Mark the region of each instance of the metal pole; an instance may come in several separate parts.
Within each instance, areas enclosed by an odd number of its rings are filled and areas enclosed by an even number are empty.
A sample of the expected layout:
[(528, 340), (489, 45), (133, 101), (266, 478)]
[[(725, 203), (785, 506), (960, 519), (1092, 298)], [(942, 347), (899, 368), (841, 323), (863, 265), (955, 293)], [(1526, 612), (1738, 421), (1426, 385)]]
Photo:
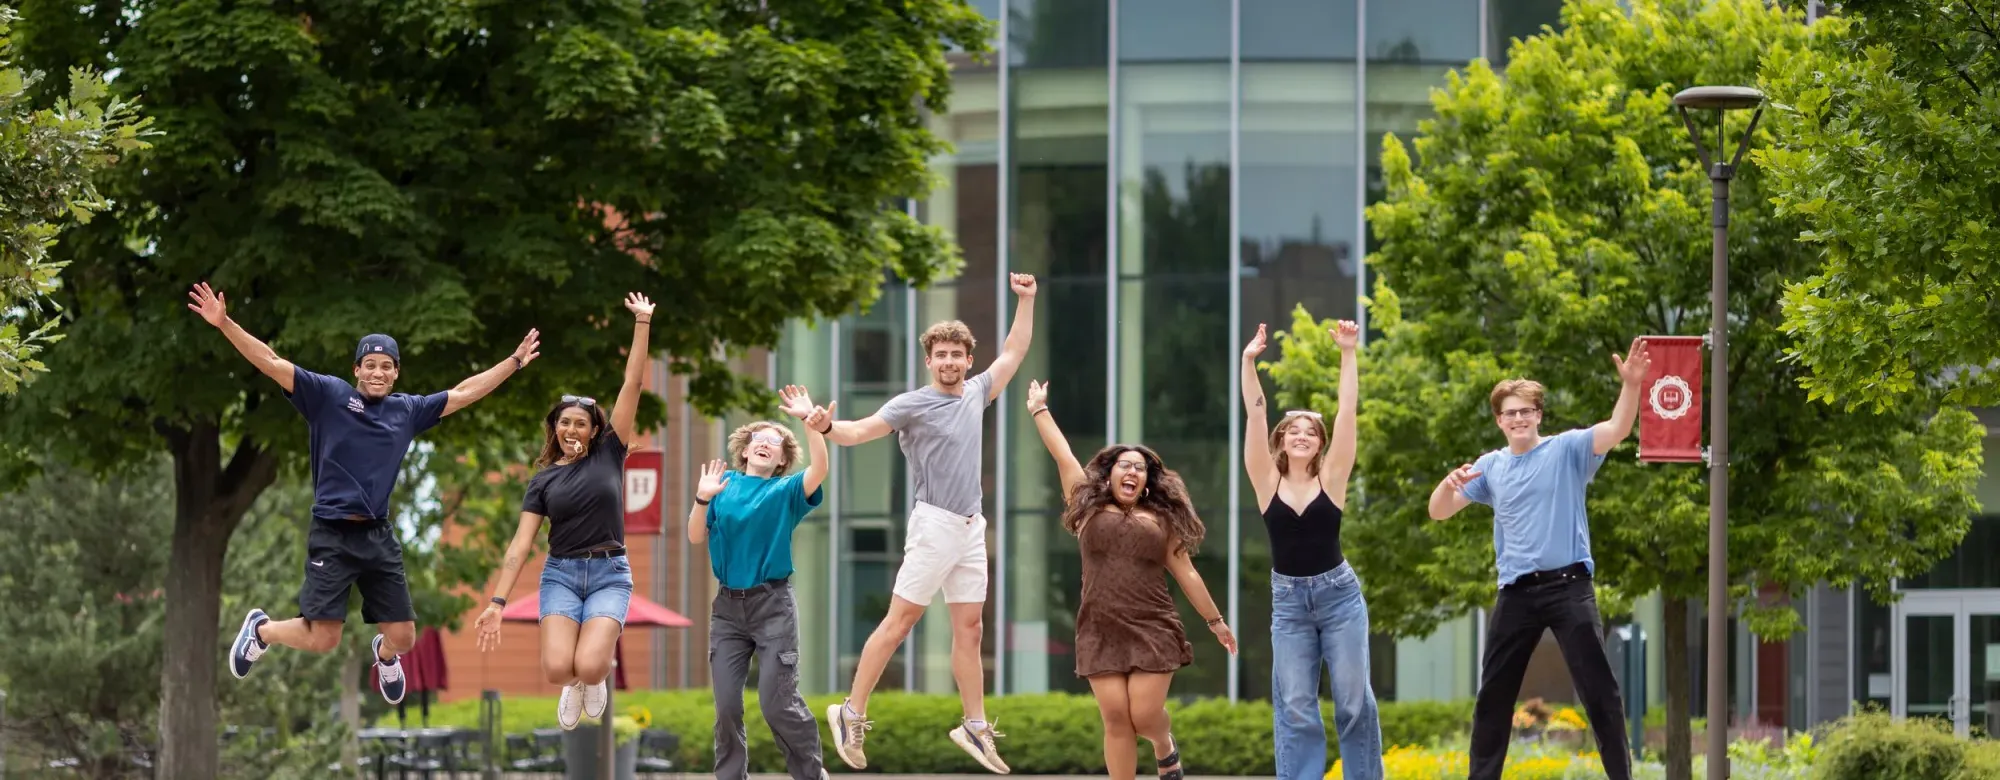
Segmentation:
[(1728, 294), (1727, 259), (1729, 186), (1733, 172), (1731, 165), (1718, 161), (1711, 167), (1713, 245), (1711, 307), (1712, 314), (1710, 375), (1714, 378), (1710, 393), (1710, 424), (1711, 430), (1707, 668), (1707, 779), (1724, 780), (1728, 777), (1727, 625), (1728, 611), (1727, 543), (1728, 457), (1728, 397), (1729, 381), (1727, 355)]
[(600, 722), (602, 733), (600, 748), (601, 758), (599, 768), (600, 780), (615, 780), (617, 747), (615, 731), (613, 727), (615, 683), (618, 663), (617, 641), (615, 639), (613, 660), (610, 673), (604, 681), (606, 692), (605, 706)]

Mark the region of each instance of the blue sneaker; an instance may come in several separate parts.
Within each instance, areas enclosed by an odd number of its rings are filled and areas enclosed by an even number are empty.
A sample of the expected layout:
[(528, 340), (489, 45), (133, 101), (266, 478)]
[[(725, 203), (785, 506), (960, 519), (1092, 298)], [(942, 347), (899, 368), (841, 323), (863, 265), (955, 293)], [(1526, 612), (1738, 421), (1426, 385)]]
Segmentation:
[(378, 634), (371, 643), (371, 649), (377, 660), (375, 665), (380, 689), (385, 700), (392, 705), (399, 704), (405, 696), (406, 682), (399, 657), (385, 661), (380, 660), (380, 649), (386, 637)]
[(230, 671), (235, 678), (242, 679), (249, 673), (254, 664), (269, 647), (257, 637), (258, 627), (270, 620), (264, 611), (252, 608), (248, 613), (230, 649), (229, 661)]

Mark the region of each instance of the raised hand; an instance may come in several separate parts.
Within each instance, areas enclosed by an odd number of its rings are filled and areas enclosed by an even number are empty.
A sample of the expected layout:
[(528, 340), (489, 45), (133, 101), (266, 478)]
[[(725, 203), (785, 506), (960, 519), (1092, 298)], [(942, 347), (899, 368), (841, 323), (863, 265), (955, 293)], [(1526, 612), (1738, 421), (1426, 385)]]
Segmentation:
[(1354, 350), (1358, 346), (1359, 329), (1358, 324), (1352, 321), (1344, 320), (1338, 320), (1334, 327), (1329, 329), (1329, 333), (1337, 346), (1344, 351)]
[(789, 385), (781, 389), (780, 394), (782, 402), (781, 409), (786, 413), (802, 421), (813, 415), (817, 410), (810, 398), (807, 389), (801, 386)]
[(1047, 383), (1031, 380), (1028, 387), (1026, 404), (1031, 413), (1047, 407)]
[(1026, 298), (1033, 298), (1037, 292), (1036, 280), (1032, 274), (1010, 273), (1010, 286), (1017, 295)]
[(539, 334), (538, 329), (531, 329), (512, 355), (519, 363), (518, 368), (523, 368), (539, 356)]
[(696, 493), (697, 497), (704, 501), (710, 500), (722, 490), (726, 484), (727, 479), (723, 462), (717, 458), (703, 465)]
[(1622, 357), (1614, 353), (1613, 362), (1623, 382), (1630, 384), (1641, 383), (1650, 367), (1650, 355), (1649, 350), (1642, 337), (1633, 340), (1627, 355)]
[(499, 648), (501, 637), (500, 631), (501, 625), (501, 607), (497, 604), (490, 604), (475, 621), (475, 626), (478, 632), (477, 645), (482, 652), (487, 652)]
[(1243, 351), (1243, 355), (1246, 360), (1253, 359), (1261, 354), (1267, 348), (1267, 335), (1265, 323), (1259, 323), (1257, 330)]
[(1238, 650), (1237, 642), (1230, 627), (1224, 622), (1219, 622), (1212, 625), (1211, 629), (1222, 646), (1232, 655), (1236, 655)]
[(201, 316), (203, 320), (212, 326), (220, 327), (227, 318), (225, 297), (211, 289), (210, 285), (205, 282), (196, 284), (189, 294), (191, 301), (187, 307)]
[(635, 317), (649, 319), (654, 312), (655, 306), (645, 295), (634, 292), (627, 295), (624, 302), (625, 307), (635, 315)]
[(1462, 492), (1466, 484), (1480, 476), (1483, 473), (1475, 469), (1473, 464), (1467, 464), (1463, 465), (1449, 474), (1446, 478), (1446, 482), (1451, 486), (1454, 491)]

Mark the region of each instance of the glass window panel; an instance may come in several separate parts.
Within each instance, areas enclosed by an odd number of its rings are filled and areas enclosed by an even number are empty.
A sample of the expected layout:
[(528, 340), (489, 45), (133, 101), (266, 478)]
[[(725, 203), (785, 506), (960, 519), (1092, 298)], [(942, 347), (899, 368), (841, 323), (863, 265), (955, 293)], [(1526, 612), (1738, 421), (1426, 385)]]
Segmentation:
[(1891, 705), (1892, 688), (1891, 607), (1876, 602), (1865, 590), (1857, 588), (1852, 593), (1855, 611), (1854, 651), (1855, 675), (1853, 688), (1855, 699), (1863, 705), (1875, 704), (1886, 711)]
[(1908, 716), (1918, 718), (1928, 717), (1949, 721), (1953, 716), (1949, 705), (1955, 698), (1955, 671), (1953, 639), (1955, 615), (1910, 615), (1905, 617), (1906, 655), (1905, 688), (1905, 711)]
[(1354, 0), (1241, 0), (1239, 22), (1241, 39), (1240, 56), (1245, 62), (1260, 60), (1334, 60), (1351, 61), (1356, 59), (1357, 8)]
[(2000, 668), (1995, 665), (1996, 657), (2000, 657), (2000, 615), (1975, 613), (1968, 616), (1970, 677), (1971, 689), (1968, 710), (1970, 732), (1976, 738), (1990, 738), (2000, 733)]
[(1542, 27), (1547, 26), (1559, 33), (1564, 27), (1559, 16), (1564, 0), (1488, 0), (1489, 30), (1488, 57), (1496, 69), (1505, 67), (1510, 60), (1508, 50), (1513, 40), (1544, 34)]
[[(793, 537), (794, 582), (801, 584), (796, 594), (800, 607), (800, 635), (804, 646), (824, 654), (829, 650), (828, 639), (837, 628), (828, 616), (834, 613), (830, 589), (825, 586), (835, 574), (829, 570), (830, 541), (828, 536), (833, 508), (825, 503), (805, 517)], [(816, 393), (814, 400), (823, 404), (832, 388), (832, 328), (826, 324), (815, 325), (801, 320), (789, 322), (777, 351), (775, 385), (799, 384)], [(828, 676), (828, 666), (823, 660), (799, 665), (801, 690), (812, 692), (830, 691), (837, 687)], [(787, 424), (803, 440), (803, 425), (787, 415), (775, 418)], [(706, 577), (708, 565), (705, 560), (691, 562)], [(824, 487), (830, 495), (839, 485), (831, 482)]]
[(1973, 517), (1971, 524), (1956, 550), (1928, 571), (1902, 582), (1901, 587), (1907, 590), (1950, 588), (2000, 588), (2000, 562), (1992, 553), (2000, 548), (2000, 515), (1987, 514)]
[(1368, 202), (1373, 203), (1382, 197), (1381, 152), (1383, 137), (1393, 131), (1414, 154), (1413, 144), (1420, 122), (1433, 115), (1430, 100), (1430, 90), (1444, 87), (1450, 67), (1438, 65), (1386, 63), (1370, 62), (1366, 70), (1366, 107), (1367, 138), (1363, 148), (1367, 156)]
[[(1121, 276), (1225, 272), (1228, 267), (1229, 192), (1229, 68), (1225, 65), (1174, 64), (1120, 67), (1119, 247)], [(1137, 344), (1136, 334), (1120, 334), (1120, 344)]]
[(1366, 5), (1366, 51), (1370, 60), (1413, 63), (1441, 63), (1460, 67), (1479, 55), (1480, 33), (1478, 0), (1394, 0), (1390, 2), (1371, 2)]
[(1118, 56), (1121, 62), (1155, 61), (1178, 62), (1201, 61), (1228, 61), (1230, 54), (1231, 0), (1121, 0), (1118, 4)]
[(1007, 58), (1015, 68), (1048, 68), (1105, 67), (1108, 63), (1110, 25), (1109, 7), (1106, 0), (1010, 0), (1009, 9)]

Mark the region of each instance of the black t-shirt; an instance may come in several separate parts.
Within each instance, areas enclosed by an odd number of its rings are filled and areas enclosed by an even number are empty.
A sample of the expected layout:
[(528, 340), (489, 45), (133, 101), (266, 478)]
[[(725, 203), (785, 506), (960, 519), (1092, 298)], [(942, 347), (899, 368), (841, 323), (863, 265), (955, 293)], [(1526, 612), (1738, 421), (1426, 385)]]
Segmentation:
[(546, 516), (550, 523), (549, 541), (551, 556), (570, 555), (602, 547), (622, 546), (624, 541), (623, 509), (624, 469), (627, 447), (612, 430), (598, 436), (583, 459), (564, 465), (550, 465), (531, 478), (523, 503), (523, 511)]

